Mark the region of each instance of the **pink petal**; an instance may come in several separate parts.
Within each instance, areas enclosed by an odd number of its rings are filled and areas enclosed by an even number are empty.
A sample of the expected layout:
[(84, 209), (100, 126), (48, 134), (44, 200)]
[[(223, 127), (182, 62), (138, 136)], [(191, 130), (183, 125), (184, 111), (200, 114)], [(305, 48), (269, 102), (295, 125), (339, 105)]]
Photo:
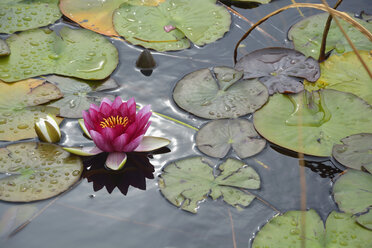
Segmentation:
[(100, 103), (100, 108), (101, 108), (103, 103), (105, 103), (111, 106), (112, 104), (111, 100), (105, 97), (102, 99), (101, 105)]
[(120, 107), (119, 109), (120, 113), (121, 116), (124, 117), (128, 116), (128, 107), (126, 102), (123, 102)]
[(91, 156), (96, 155), (103, 152), (103, 151), (96, 147), (82, 147), (84, 148), (78, 147), (63, 147), (63, 149), (73, 154), (81, 156)]
[(140, 152), (147, 152), (159, 149), (160, 148), (166, 146), (170, 143), (170, 140), (164, 138), (148, 136), (144, 136), (139, 146), (133, 151)]
[(97, 111), (98, 112), (99, 111), (99, 107), (92, 103), (90, 105), (90, 109), (89, 107), (90, 110), (93, 109)]
[(88, 112), (84, 111), (82, 111), (83, 119), (84, 119), (84, 123), (88, 131), (90, 131), (94, 126), (92, 121)]
[(111, 152), (113, 153), (109, 153), (105, 163), (106, 167), (113, 170), (118, 170), (122, 168), (125, 164), (127, 159), (127, 157), (126, 153), (120, 152)]
[(100, 132), (103, 136), (106, 141), (111, 145), (111, 143), (116, 137), (120, 135), (121, 134), (117, 134), (113, 128), (112, 128), (106, 127), (108, 128), (103, 128), (101, 132)]
[(139, 135), (144, 135), (148, 129), (151, 124), (151, 122), (148, 122), (144, 128), (142, 129), (137, 129), (137, 131), (134, 135), (134, 137), (141, 136)]
[[(134, 98), (131, 98), (128, 102), (127, 105), (128, 103), (128, 115), (130, 119), (134, 120), (136, 116), (136, 105), (134, 99)], [(132, 99), (134, 100), (132, 101), (131, 101)]]
[(177, 28), (172, 25), (165, 25), (163, 28), (166, 33), (167, 31), (167, 33)]
[(127, 144), (129, 140), (128, 138), (128, 134), (124, 133), (123, 134), (119, 136), (115, 139), (113, 143), (114, 149), (116, 151), (124, 151), (124, 148)]
[(137, 129), (137, 123), (132, 123), (132, 125), (131, 123), (127, 129), (126, 129), (125, 133), (129, 134), (128, 135), (128, 138), (131, 139), (132, 139), (133, 135), (136, 133)]
[(100, 112), (106, 116), (107, 117), (109, 117), (111, 114), (111, 109), (112, 111), (111, 105), (110, 105), (106, 103), (101, 103), (100, 110)]
[(138, 124), (138, 128), (136, 129), (141, 130), (145, 127), (146, 123), (148, 123), (149, 119), (150, 118), (152, 113), (150, 112), (146, 114), (145, 115), (142, 119), (139, 120), (137, 126)]
[(145, 106), (137, 113), (137, 117), (140, 118), (141, 118), (148, 113), (151, 113), (151, 105), (147, 105)]
[(112, 105), (110, 106), (114, 109), (119, 109), (119, 108), (123, 102), (120, 96), (119, 96), (117, 97), (116, 97)]
[(130, 152), (134, 150), (138, 147), (141, 142), (143, 138), (143, 135), (139, 136), (133, 140), (127, 145), (124, 148), (124, 152)]
[(94, 130), (92, 130), (91, 129), (90, 134), (93, 140), (97, 147), (101, 149), (103, 151), (108, 152), (112, 152), (114, 151), (110, 145), (109, 144), (110, 141), (105, 140), (103, 136), (98, 132)]

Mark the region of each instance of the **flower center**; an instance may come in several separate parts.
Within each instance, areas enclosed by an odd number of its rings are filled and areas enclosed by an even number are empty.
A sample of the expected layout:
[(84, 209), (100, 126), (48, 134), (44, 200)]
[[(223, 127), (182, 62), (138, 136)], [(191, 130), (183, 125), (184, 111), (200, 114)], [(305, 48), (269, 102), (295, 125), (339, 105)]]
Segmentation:
[(107, 118), (103, 118), (103, 121), (100, 122), (100, 126), (103, 128), (108, 128), (106, 127), (112, 128), (116, 127), (118, 125), (123, 125), (121, 126), (126, 127), (128, 123), (128, 117), (124, 117), (120, 116), (117, 115), (116, 117), (112, 116), (111, 116)]

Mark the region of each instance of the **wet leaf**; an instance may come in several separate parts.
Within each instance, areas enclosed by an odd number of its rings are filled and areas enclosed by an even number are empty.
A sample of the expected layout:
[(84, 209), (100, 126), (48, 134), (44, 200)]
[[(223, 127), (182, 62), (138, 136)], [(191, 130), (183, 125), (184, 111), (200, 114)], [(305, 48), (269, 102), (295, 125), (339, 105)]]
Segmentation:
[(0, 199), (5, 201), (16, 202), (26, 202), (46, 199), (57, 195), (67, 190), (79, 180), (83, 168), (81, 159), (77, 156), (72, 155), (58, 146), (50, 144), (36, 143), (31, 142), (27, 143), (18, 143), (0, 149), (0, 173), (8, 173), (9, 175), (0, 179)]
[(212, 70), (208, 69), (202, 69), (191, 73), (187, 75), (178, 82), (173, 93), (173, 97), (178, 106), (187, 111), (200, 117), (210, 119), (233, 118), (251, 113), (260, 108), (268, 100), (268, 92), (266, 87), (256, 80), (241, 80), (242, 76), (242, 72), (235, 71), (234, 69), (227, 67), (216, 67)]
[[(350, 92), (362, 98), (370, 104), (372, 104), (372, 86), (371, 79), (354, 52), (349, 52), (339, 56), (332, 56), (320, 64), (320, 66), (322, 73), (320, 78), (314, 83), (304, 81), (305, 88), (308, 90), (317, 90), (322, 88), (333, 89), (345, 92)], [(372, 57), (368, 51), (359, 51), (359, 53), (370, 70), (372, 71)]]
[(305, 246), (313, 248), (323, 248), (346, 247), (354, 248), (355, 247), (370, 247), (372, 243), (370, 238), (372, 233), (368, 230), (363, 228), (356, 223), (354, 218), (349, 214), (333, 212), (329, 215), (324, 229), (323, 223), (316, 211), (311, 209), (311, 210), (305, 212), (297, 211), (290, 211), (280, 216), (275, 217), (260, 230), (254, 239), (252, 247), (255, 248), (274, 248), (301, 247), (303, 237), (301, 237), (302, 233), (302, 220), (305, 225)]
[(254, 114), (254, 124), (257, 132), (271, 142), (283, 147), (294, 151), (316, 156), (330, 156), (332, 152), (332, 148), (334, 144), (338, 144), (343, 137), (350, 135), (360, 133), (367, 133), (372, 132), (372, 107), (364, 101), (353, 94), (341, 92), (333, 90), (321, 90), (311, 94), (306, 91), (293, 95), (276, 94), (271, 96), (267, 104)]
[(10, 56), (4, 57), (0, 57), (0, 79), (10, 82), (46, 74), (56, 74), (75, 77), (92, 80), (104, 79), (111, 74), (118, 64), (118, 53), (116, 48), (105, 38), (95, 33), (88, 30), (78, 30), (65, 27), (59, 31), (59, 36), (53, 31), (46, 29), (36, 29), (15, 34), (10, 37), (6, 40), (10, 48), (11, 52)]
[(368, 213), (362, 215), (358, 217), (357, 218), (357, 222), (361, 225), (370, 230), (372, 230), (372, 209), (370, 208)]
[(60, 89), (63, 94), (63, 98), (59, 100), (55, 101), (49, 105), (60, 109), (60, 116), (70, 118), (82, 118), (82, 111), (89, 109), (90, 104), (93, 103), (99, 105), (102, 99), (102, 96), (98, 96), (93, 93), (95, 93), (104, 90), (112, 89), (118, 86), (116, 82), (111, 78), (105, 80), (97, 81), (88, 81), (77, 79), (58, 76), (47, 76), (46, 80), (56, 85)]
[(258, 189), (260, 186), (260, 179), (258, 174), (252, 168), (240, 161), (233, 159), (227, 159), (224, 163), (219, 166), (220, 174), (216, 178), (213, 174), (213, 169), (204, 161), (202, 157), (193, 157), (176, 161), (170, 164), (164, 168), (159, 180), (159, 186), (162, 193), (171, 203), (182, 209), (193, 213), (197, 213), (198, 203), (209, 196), (214, 200), (222, 197), (225, 202), (236, 207), (242, 206), (246, 207), (252, 202), (255, 197), (247, 192), (237, 188), (250, 189)]
[[(5, 140), (12, 141), (29, 138), (38, 137), (34, 129), (34, 123), (40, 118), (46, 118), (47, 114), (57, 115), (59, 112), (58, 108), (43, 106), (36, 106), (61, 97), (62, 95), (58, 88), (54, 84), (46, 83), (42, 80), (30, 79), (11, 84), (0, 82), (0, 140)], [(58, 119), (58, 123), (62, 121), (62, 119)]]
[(220, 39), (230, 29), (231, 19), (229, 12), (222, 6), (216, 5), (215, 0), (199, 1), (201, 0), (168, 0), (155, 7), (151, 6), (135, 6), (128, 4), (124, 4), (114, 12), (113, 19), (115, 30), (128, 41), (135, 45), (139, 45), (159, 51), (181, 50), (189, 47), (191, 42), (198, 46), (202, 46)]
[(247, 120), (243, 119), (226, 119), (222, 120), (215, 120), (208, 123), (200, 129), (196, 136), (196, 144), (199, 150), (207, 155), (214, 157), (221, 158), (225, 157), (231, 148), (233, 149), (240, 158), (246, 158), (254, 155), (262, 151), (266, 145), (266, 141), (260, 137), (254, 128), (253, 124)]
[(263, 49), (257, 50), (241, 58), (235, 66), (235, 69), (244, 72), (244, 79), (258, 78), (268, 88), (270, 96), (276, 92), (285, 93), (297, 93), (305, 89), (300, 79), (300, 78), (304, 78), (314, 83), (320, 76), (320, 71), (318, 62), (312, 58), (308, 58), (301, 53), (295, 50), (286, 48), (267, 48)]
[(59, 10), (58, 5), (58, 0), (15, 0), (2, 0), (0, 4), (0, 33), (13, 33), (17, 31), (22, 31), (40, 27), (46, 26), (53, 23), (59, 19), (62, 15)]
[[(300, 51), (307, 56), (311, 56), (316, 59), (318, 59), (325, 24), (328, 17), (328, 13), (323, 13), (311, 16), (302, 20), (291, 27), (288, 33), (288, 38), (294, 42), (295, 49)], [(341, 54), (345, 52), (352, 51), (352, 49), (334, 21), (333, 20), (327, 37), (326, 53), (334, 49), (334, 53)], [(339, 19), (340, 22), (343, 28), (351, 39), (352, 43), (355, 44), (356, 48), (360, 50), (368, 50), (372, 49), (371, 41), (358, 30), (346, 21)], [(357, 18), (353, 18), (371, 32), (372, 32), (372, 23), (369, 23)], [(352, 17), (354, 14), (348, 14)]]
[(347, 167), (359, 170), (362, 170), (362, 168), (366, 168), (370, 170), (372, 169), (372, 133), (365, 133), (363, 134), (358, 134), (352, 135), (342, 139), (341, 142), (344, 144), (337, 144), (333, 146), (332, 156), (340, 163)]
[(6, 56), (10, 54), (10, 50), (7, 44), (4, 40), (0, 39), (0, 56)]

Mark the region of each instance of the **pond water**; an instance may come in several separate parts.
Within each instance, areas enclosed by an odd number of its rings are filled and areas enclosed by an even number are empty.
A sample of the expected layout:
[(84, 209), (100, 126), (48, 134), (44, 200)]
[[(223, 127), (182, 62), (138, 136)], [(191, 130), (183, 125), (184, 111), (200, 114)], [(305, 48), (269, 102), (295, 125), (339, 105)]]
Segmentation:
[[(220, 200), (207, 199), (201, 203), (197, 215), (180, 210), (168, 202), (161, 194), (158, 187), (158, 177), (163, 166), (176, 159), (202, 155), (195, 146), (196, 130), (153, 113), (151, 126), (147, 134), (155, 136), (165, 137), (171, 140), (168, 153), (154, 155), (150, 161), (155, 169), (153, 180), (147, 179), (146, 191), (131, 187), (125, 197), (116, 187), (110, 195), (105, 188), (95, 193), (92, 183), (84, 179), (71, 190), (55, 198), (34, 203), (37, 208), (44, 210), (23, 229), (7, 240), (3, 240), (0, 246), (9, 248), (24, 247), (52, 247), (56, 248), (69, 247), (121, 247), (186, 248), (209, 247), (249, 247), (256, 231), (275, 215), (291, 210), (301, 210), (301, 198), (305, 192), (301, 192), (299, 159), (290, 152), (271, 144), (257, 155), (243, 160), (258, 172), (262, 180), (261, 189), (249, 191), (258, 196), (246, 209), (238, 210)], [(150, 76), (145, 76), (135, 66), (135, 62), (143, 48), (130, 45), (118, 39), (110, 39), (118, 49), (120, 62), (112, 76), (120, 87), (105, 93), (121, 96), (124, 100), (134, 96), (140, 106), (151, 104), (153, 111), (181, 121), (196, 128), (203, 126), (208, 121), (189, 114), (177, 107), (172, 98), (172, 92), (175, 85), (183, 76), (198, 69), (216, 66), (233, 66), (233, 52), (235, 44), (251, 25), (245, 20), (232, 14), (231, 29), (222, 39), (200, 48), (196, 47), (176, 52), (152, 53), (158, 65)], [(306, 183), (306, 207), (315, 209), (325, 221), (330, 212), (338, 209), (331, 196), (332, 180), (343, 168), (330, 158), (305, 157), (306, 161), (305, 173)], [(260, 27), (273, 38), (256, 30), (242, 43), (246, 46), (240, 50), (240, 56), (254, 50), (271, 46), (292, 47), (286, 36), (290, 26), (302, 18), (295, 8), (272, 18)], [(91, 144), (89, 140), (83, 137), (76, 120), (66, 119), (61, 126), (63, 135), (60, 146), (74, 146)], [(290, 4), (291, 0), (273, 0), (272, 3), (248, 9), (231, 6), (253, 23), (277, 8)], [(345, 1), (340, 5), (339, 10), (357, 13), (363, 10), (372, 14), (372, 6), (369, 0)], [(0, 217), (10, 207), (23, 204), (0, 202)], [(319, 12), (312, 9), (300, 9), (306, 17)], [(61, 19), (51, 27), (56, 29), (69, 24)], [(238, 157), (231, 151), (227, 157)], [(9, 144), (1, 141), (0, 145), (4, 146)], [(330, 6), (337, 1), (329, 1)], [(320, 3), (314, 0), (305, 2)], [(222, 161), (215, 159), (216, 164)], [(248, 114), (247, 119), (252, 120)]]

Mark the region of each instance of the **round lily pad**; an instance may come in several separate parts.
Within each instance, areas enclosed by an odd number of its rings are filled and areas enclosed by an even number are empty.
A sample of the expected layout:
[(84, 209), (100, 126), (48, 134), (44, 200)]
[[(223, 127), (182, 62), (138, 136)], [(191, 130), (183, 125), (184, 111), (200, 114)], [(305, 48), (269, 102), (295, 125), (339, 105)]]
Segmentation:
[(168, 0), (156, 6), (136, 6), (129, 4), (124, 4), (114, 12), (113, 19), (114, 27), (117, 33), (133, 44), (142, 46), (160, 51), (181, 50), (190, 47), (190, 41), (196, 45), (201, 46), (213, 42), (222, 37), (229, 30), (231, 22), (231, 17), (228, 11), (222, 6), (216, 5), (216, 1), (212, 0), (203, 1), (197, 0)]
[(22, 31), (45, 26), (53, 23), (59, 19), (62, 15), (59, 10), (58, 5), (58, 0), (1, 0), (0, 5), (0, 33), (13, 33), (17, 31)]
[(0, 200), (12, 202), (27, 202), (45, 199), (55, 196), (68, 189), (79, 180), (83, 167), (81, 159), (77, 156), (72, 155), (56, 145), (30, 142), (31, 143), (18, 143), (0, 149), (0, 173), (8, 173), (9, 175), (0, 179)]
[(228, 152), (232, 148), (241, 159), (246, 158), (254, 155), (262, 151), (266, 145), (266, 141), (260, 137), (254, 128), (253, 124), (247, 120), (243, 119), (225, 119), (221, 120), (215, 120), (208, 123), (200, 129), (196, 136), (196, 144), (199, 150), (207, 155), (214, 157), (221, 158), (225, 157)]
[(260, 78), (260, 82), (264, 83), (268, 89), (270, 96), (276, 92), (285, 93), (297, 93), (305, 89), (300, 79), (300, 78), (304, 78), (311, 82), (315, 82), (320, 76), (320, 71), (318, 62), (314, 59), (310, 57), (308, 58), (304, 55), (296, 50), (285, 48), (267, 48), (258, 50), (246, 55), (239, 60), (235, 66), (235, 69), (244, 72), (244, 79)]
[(159, 180), (159, 186), (162, 193), (172, 204), (182, 209), (193, 213), (197, 213), (198, 203), (209, 196), (214, 200), (221, 197), (227, 203), (236, 207), (242, 206), (244, 207), (249, 205), (255, 197), (247, 192), (237, 188), (250, 189), (258, 189), (260, 186), (260, 178), (256, 171), (241, 161), (233, 159), (228, 159), (222, 164), (219, 167), (220, 174), (216, 178), (213, 174), (213, 169), (206, 163), (202, 157), (193, 157), (176, 161), (171, 163), (164, 168)]
[(26, 31), (13, 35), (6, 40), (11, 51), (11, 55), (4, 57), (0, 57), (0, 79), (7, 82), (11, 82), (41, 75), (50, 74), (56, 74), (94, 80), (103, 79), (110, 75), (116, 67), (118, 63), (118, 53), (116, 48), (105, 38), (89, 30), (72, 29), (65, 27), (59, 31), (59, 36), (53, 31), (46, 29), (37, 29)]
[(256, 80), (241, 80), (243, 73), (228, 67), (216, 67), (213, 69), (202, 69), (191, 73), (187, 75), (178, 82), (174, 90), (173, 95), (174, 100), (178, 106), (187, 111), (200, 117), (209, 119), (234, 118), (251, 113), (260, 108), (268, 100), (268, 92), (266, 87)]
[(350, 135), (360, 133), (367, 133), (372, 132), (372, 107), (364, 101), (351, 93), (346, 93), (338, 91), (326, 89), (310, 93), (306, 91), (293, 95), (288, 95), (276, 94), (270, 97), (268, 103), (254, 114), (254, 124), (257, 132), (271, 142), (283, 147), (294, 151), (316, 156), (330, 156), (332, 152), (332, 148), (334, 144), (338, 144), (343, 137)]

